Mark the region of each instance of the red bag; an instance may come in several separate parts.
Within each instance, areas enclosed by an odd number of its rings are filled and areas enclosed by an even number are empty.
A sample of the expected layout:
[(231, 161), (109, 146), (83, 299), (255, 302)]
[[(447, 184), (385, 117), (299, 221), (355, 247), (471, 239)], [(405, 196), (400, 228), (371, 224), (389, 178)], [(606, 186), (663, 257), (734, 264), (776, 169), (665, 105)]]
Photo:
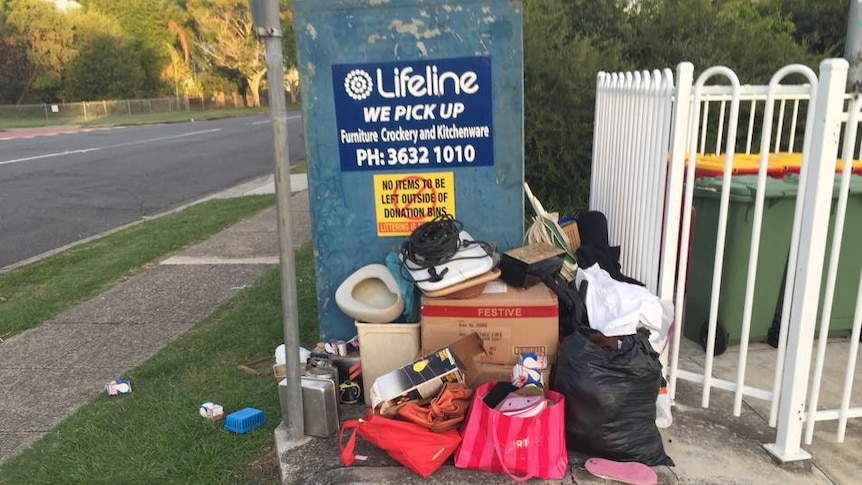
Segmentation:
[(568, 457), (564, 433), (564, 422), (565, 396), (547, 389), (548, 406), (535, 417), (510, 417), (487, 406), (482, 399), (496, 383), (489, 382), (476, 389), (465, 424), (461, 431), (463, 440), (456, 454), (455, 467), (506, 474), (519, 482), (530, 478), (561, 479), (567, 473)]
[[(425, 479), (438, 470), (459, 445), (461, 438), (455, 429), (438, 434), (413, 423), (373, 415), (364, 419), (345, 421), (342, 426), (339, 442), (341, 450), (341, 461), (346, 466), (351, 466), (355, 460), (354, 452), (356, 435), (358, 434), (366, 440), (387, 452), (391, 457)], [(356, 429), (351, 435), (346, 446), (343, 444), (344, 432), (352, 428)]]

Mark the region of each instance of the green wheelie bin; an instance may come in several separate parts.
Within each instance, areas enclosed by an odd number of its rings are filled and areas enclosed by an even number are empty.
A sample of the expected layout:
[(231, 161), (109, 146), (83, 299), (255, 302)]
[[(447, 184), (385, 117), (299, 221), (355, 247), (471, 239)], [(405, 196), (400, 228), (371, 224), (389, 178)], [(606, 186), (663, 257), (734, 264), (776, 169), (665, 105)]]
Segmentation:
[[(752, 234), (757, 183), (757, 175), (742, 175), (731, 178), (724, 256), (719, 301), (715, 353), (722, 354), (728, 345), (740, 342)], [(780, 179), (766, 177), (764, 204), (750, 331), (750, 341), (765, 340), (773, 319), (782, 286), (782, 279), (788, 258), (797, 186)], [(706, 177), (695, 180), (693, 207), (694, 221), (687, 276), (683, 326), (685, 336), (706, 348), (706, 344), (718, 226), (722, 181), (721, 177)]]
[[(860, 270), (862, 270), (862, 176), (851, 174), (845, 218), (836, 278), (828, 337), (847, 337), (852, 329), (858, 289)], [(836, 212), (836, 206), (840, 191), (841, 175), (837, 174), (834, 181), (833, 196), (827, 238), (822, 278), (817, 330), (819, 335), (819, 328), (831, 252)], [(791, 174), (784, 177), (785, 182), (798, 186), (798, 174)], [(782, 310), (779, 306), (777, 313)]]

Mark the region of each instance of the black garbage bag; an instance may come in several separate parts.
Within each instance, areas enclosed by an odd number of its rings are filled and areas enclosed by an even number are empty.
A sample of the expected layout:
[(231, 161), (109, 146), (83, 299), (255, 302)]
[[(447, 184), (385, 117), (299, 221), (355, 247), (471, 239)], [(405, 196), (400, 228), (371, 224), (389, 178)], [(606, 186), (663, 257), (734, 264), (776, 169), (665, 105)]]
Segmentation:
[(658, 356), (649, 343), (647, 330), (641, 328), (637, 334), (620, 337), (619, 350), (608, 351), (590, 340), (590, 334), (599, 333), (592, 329), (581, 327), (565, 339), (559, 348), (557, 368), (553, 388), (565, 396), (565, 433), (568, 448), (590, 455), (618, 461), (635, 461), (651, 466), (664, 465), (673, 466), (673, 461), (665, 454), (662, 438), (655, 423), (657, 397), (663, 378), (661, 365)]

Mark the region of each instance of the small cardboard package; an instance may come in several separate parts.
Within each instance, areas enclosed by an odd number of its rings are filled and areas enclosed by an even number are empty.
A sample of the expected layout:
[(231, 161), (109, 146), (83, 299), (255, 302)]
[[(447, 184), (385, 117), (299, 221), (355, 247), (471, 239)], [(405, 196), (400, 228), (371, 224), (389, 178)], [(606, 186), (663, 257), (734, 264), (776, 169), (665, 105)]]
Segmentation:
[[(511, 382), (512, 378), (512, 372), (513, 366), (509, 365), (490, 364), (484, 363), (478, 363), (476, 377), (467, 383), (471, 388), (476, 388), (488, 382)], [(546, 390), (552, 384), (551, 379), (551, 369), (546, 369), (541, 372), (543, 386)]]
[(536, 285), (525, 290), (508, 285), (498, 280), (487, 283), (484, 293), (470, 299), (422, 298), (421, 336), (423, 353), (433, 351), (474, 332), (478, 333), (484, 343), (485, 354), (477, 357), (477, 362), (512, 365), (518, 363), (519, 354), (533, 352), (545, 352), (551, 364), (555, 362), (559, 338), (559, 324), (557, 296), (544, 285)]
[(435, 396), (446, 382), (470, 382), (476, 375), (476, 357), (484, 353), (482, 340), (478, 334), (472, 333), (461, 338), (456, 338), (413, 362), (379, 377), (374, 382), (370, 391), (371, 407), (384, 414), (388, 408), (413, 399), (421, 399)]

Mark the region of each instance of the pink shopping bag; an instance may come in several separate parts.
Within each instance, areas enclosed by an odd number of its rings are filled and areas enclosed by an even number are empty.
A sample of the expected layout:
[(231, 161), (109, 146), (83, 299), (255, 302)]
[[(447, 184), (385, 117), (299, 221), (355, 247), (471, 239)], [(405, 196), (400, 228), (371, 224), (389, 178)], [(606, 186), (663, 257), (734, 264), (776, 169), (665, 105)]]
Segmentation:
[(491, 382), (476, 388), (465, 425), (461, 428), (462, 442), (455, 456), (455, 467), (506, 474), (519, 482), (530, 478), (561, 479), (567, 471), (568, 459), (564, 433), (565, 396), (553, 391), (547, 390), (548, 406), (538, 415), (530, 417), (511, 417), (491, 408), (484, 403), (483, 398), (496, 383)]

